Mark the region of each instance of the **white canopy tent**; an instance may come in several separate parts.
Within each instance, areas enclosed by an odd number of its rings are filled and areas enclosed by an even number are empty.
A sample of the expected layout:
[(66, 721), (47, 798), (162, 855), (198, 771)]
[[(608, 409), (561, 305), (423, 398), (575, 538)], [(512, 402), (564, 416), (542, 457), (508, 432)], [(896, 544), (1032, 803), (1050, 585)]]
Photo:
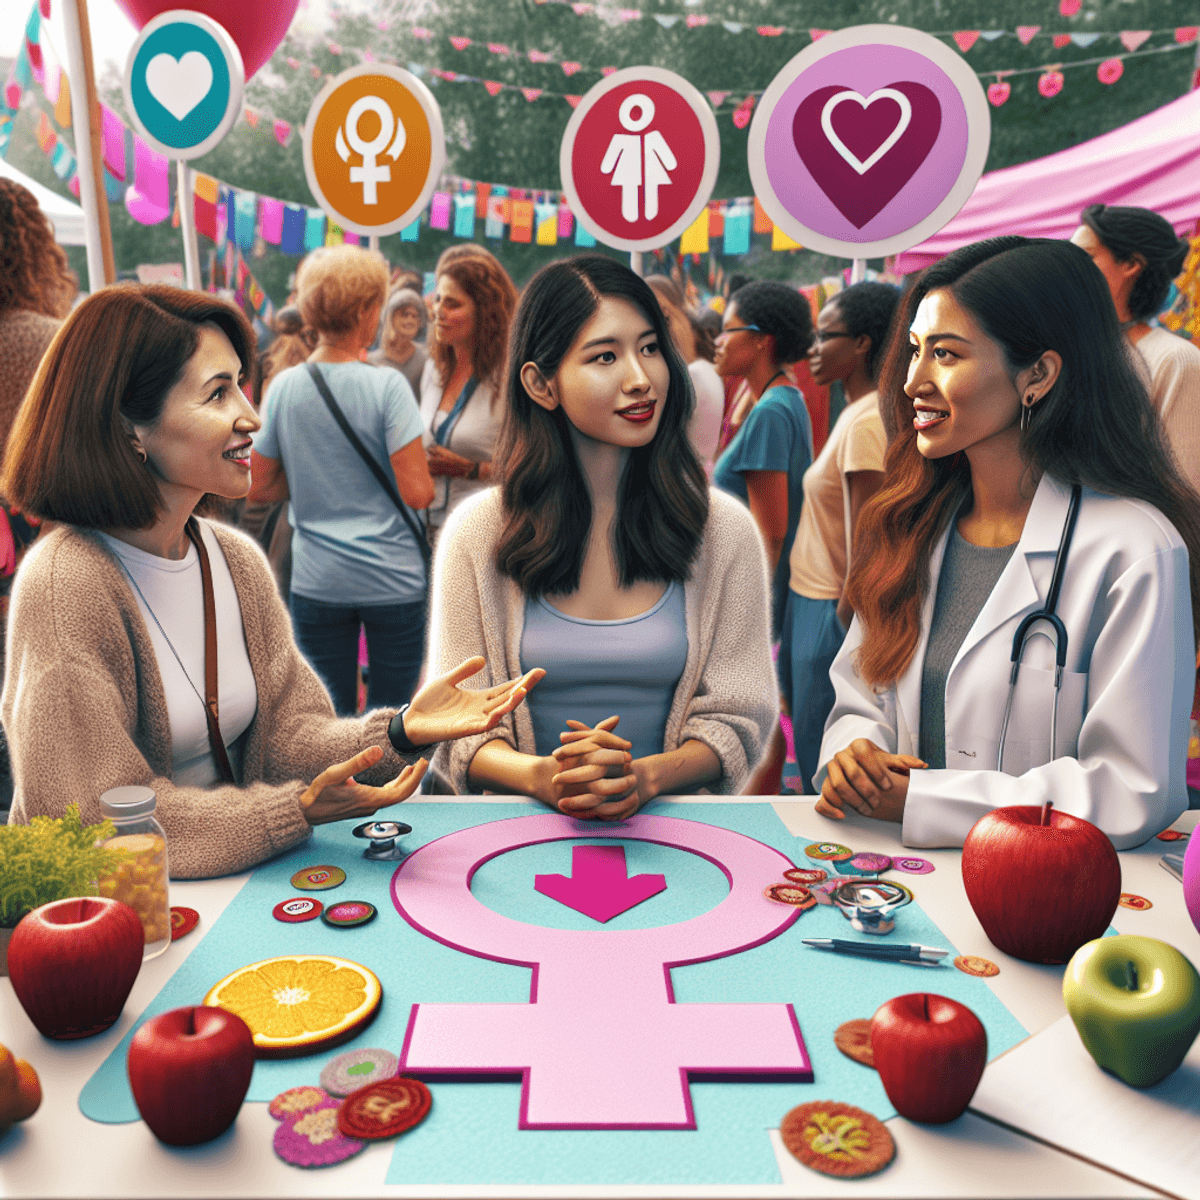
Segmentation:
[(35, 197), (42, 211), (54, 228), (57, 242), (63, 245), (85, 245), (85, 240), (83, 208), (72, 201), (58, 195), (26, 175), (0, 156), (0, 177), (11, 179), (28, 189)]

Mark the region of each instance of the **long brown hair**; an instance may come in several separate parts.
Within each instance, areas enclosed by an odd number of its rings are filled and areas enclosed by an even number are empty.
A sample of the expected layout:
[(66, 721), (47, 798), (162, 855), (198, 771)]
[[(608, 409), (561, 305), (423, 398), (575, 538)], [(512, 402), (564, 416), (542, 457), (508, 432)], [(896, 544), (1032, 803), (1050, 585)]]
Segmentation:
[(69, 316), (49, 346), (16, 417), (4, 457), (0, 492), (21, 510), (52, 520), (98, 529), (150, 529), (164, 507), (155, 477), (140, 463), (130, 443), (127, 424), (153, 426), (160, 418), (168, 392), (181, 378), (199, 343), (201, 327), (213, 323), (228, 337), (240, 361), (244, 378), (252, 372), (256, 338), (245, 316), (233, 306), (207, 294), (168, 286), (124, 284), (102, 289), (81, 303)]
[[(510, 324), (517, 304), (517, 291), (508, 273), (493, 255), (475, 252), (461, 254), (439, 264), (439, 275), (448, 275), (471, 299), (475, 308), (475, 329), (473, 374), (480, 383), (491, 384), (494, 398), (500, 395), (503, 384), (503, 371)], [(434, 362), (443, 388), (447, 385), (454, 370), (456, 359), (454, 348), (438, 342), (436, 336), (429, 338), (429, 353)]]
[(946, 287), (1004, 353), (1011, 377), (1031, 366), (1047, 350), (1057, 351), (1064, 363), (1058, 379), (1037, 405), (1027, 430), (1021, 434), (1020, 452), (1034, 474), (1046, 473), (1065, 485), (1080, 484), (1107, 494), (1144, 500), (1159, 510), (1176, 527), (1189, 552), (1194, 635), (1200, 635), (1200, 497), (1179, 473), (1145, 389), (1133, 368), (1103, 276), (1082, 250), (1068, 242), (1001, 237), (964, 247), (927, 269), (901, 302), (880, 380), (880, 407), (892, 436), (885, 463), (885, 484), (861, 511), (847, 595), (865, 629), (856, 669), (872, 687), (890, 687), (910, 666), (919, 641), (922, 605), (931, 585), (930, 560), (939, 536), (972, 495), (970, 466), (964, 454), (926, 460), (917, 449), (911, 401), (904, 390), (911, 358), (908, 332), (921, 300), (932, 291)]
[(65, 253), (57, 244), (51, 227), (32, 193), (26, 188), (10, 179), (0, 177), (0, 317), (12, 310), (25, 310), (60, 319), (65, 317), (78, 290), (78, 281), (69, 267)]
[(572, 594), (578, 587), (594, 509), (561, 405), (549, 412), (531, 400), (520, 377), (523, 365), (532, 361), (546, 380), (553, 378), (582, 328), (595, 314), (603, 297), (626, 299), (644, 313), (653, 327), (671, 377), (654, 440), (631, 451), (619, 482), (612, 542), (621, 587), (640, 581), (682, 582), (690, 577), (691, 567), (700, 550), (709, 510), (707, 479), (686, 432), (695, 405), (690, 377), (673, 345), (665, 318), (650, 286), (626, 266), (607, 256), (584, 255), (551, 263), (537, 272), (525, 287), (514, 324), (507, 382), (507, 411), (494, 460), (501, 474), (505, 522), (495, 553), (498, 571), (516, 581), (527, 596)]

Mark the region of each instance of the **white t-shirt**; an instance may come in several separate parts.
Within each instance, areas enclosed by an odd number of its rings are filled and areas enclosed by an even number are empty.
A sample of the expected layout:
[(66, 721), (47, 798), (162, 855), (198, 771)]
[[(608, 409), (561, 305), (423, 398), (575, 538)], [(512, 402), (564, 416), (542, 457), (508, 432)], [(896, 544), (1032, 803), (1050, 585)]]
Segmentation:
[(1145, 362), (1150, 378), (1151, 400), (1162, 421), (1169, 445), (1185, 478), (1200, 490), (1200, 349), (1190, 340), (1155, 326), (1135, 344)]
[[(172, 780), (177, 786), (208, 787), (221, 780), (210, 746), (204, 701), (205, 657), (203, 589), (198, 552), (189, 540), (186, 557), (178, 561), (162, 558), (101, 533), (103, 541), (138, 584), (132, 590), (148, 629), (165, 692), (172, 739), (173, 766)], [(246, 646), (239, 601), (225, 557), (215, 537), (201, 525), (212, 571), (218, 640), (218, 698), (221, 732), (235, 774), (240, 772), (242, 745), (240, 739), (257, 711), (257, 689)]]
[(688, 431), (693, 447), (700, 458), (711, 482), (713, 465), (716, 457), (724, 413), (724, 385), (713, 364), (702, 358), (698, 358), (687, 367), (695, 392), (696, 406)]
[(861, 471), (883, 472), (887, 441), (878, 406), (878, 393), (873, 391), (844, 407), (820, 454), (803, 476), (804, 501), (790, 557), (790, 589), (799, 595), (816, 600), (839, 600), (849, 568), (851, 543), (849, 474)]

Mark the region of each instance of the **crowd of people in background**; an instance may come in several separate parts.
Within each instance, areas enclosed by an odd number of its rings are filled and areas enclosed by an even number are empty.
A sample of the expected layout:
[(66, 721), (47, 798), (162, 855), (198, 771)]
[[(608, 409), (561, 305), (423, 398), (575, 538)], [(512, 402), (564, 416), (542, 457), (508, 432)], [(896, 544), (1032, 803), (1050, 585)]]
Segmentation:
[[(452, 677), (461, 659), (488, 658), (488, 704), (514, 707), (488, 725), (477, 709), (437, 751), (427, 787), (523, 793), (612, 820), (663, 790), (780, 792), (789, 723), (802, 792), (826, 784), (826, 811), (879, 799), (871, 785), (849, 786), (856, 762), (874, 778), (884, 758), (824, 753), (827, 728), (867, 705), (840, 664), (852, 625), (877, 699), (904, 669), (883, 631), (913, 635), (912, 585), (888, 570), (886, 547), (904, 544), (929, 568), (931, 546), (897, 479), (959, 507), (996, 463), (935, 483), (921, 473), (911, 424), (913, 364), (924, 350), (921, 297), (957, 293), (959, 275), (1050, 264), (1090, 286), (1086, 259), (1009, 245), (931, 270), (916, 292), (873, 280), (835, 290), (818, 312), (795, 285), (735, 276), (712, 305), (702, 305), (680, 271), (640, 279), (612, 258), (594, 254), (552, 264), (519, 289), (493, 253), (472, 243), (446, 250), (427, 280), (356, 245), (318, 249), (303, 261), (261, 357), (246, 319), (220, 299), (158, 288), (108, 288), (70, 317), (78, 286), (33, 197), (0, 179), (0, 440), (9, 440), (0, 523), (1, 619), (16, 567), (46, 521), (102, 531), (109, 557), (83, 536), (56, 542), (58, 559), (114, 598), (129, 577), (151, 641), (134, 640), (133, 659), (156, 653), (166, 694), (130, 700), (130, 679), (105, 675), (98, 694), (136, 706), (162, 701), (164, 715), (148, 717), (155, 769), (169, 773), (176, 720), (203, 670), (168, 637), (187, 605), (153, 561), (155, 537), (170, 541), (169, 568), (206, 552), (216, 561), (217, 617), (230, 632), (222, 644), (222, 722), (238, 746), (234, 771), (256, 781), (243, 792), (270, 814), (252, 853), (282, 848), (308, 827), (271, 793), (272, 779), (358, 763), (328, 787), (411, 794), (423, 768), (406, 768), (402, 789), (382, 782), (396, 753), (365, 761), (356, 747), (381, 722), (370, 713), (412, 705), (426, 679)], [(1128, 459), (1163, 476), (1157, 487), (1112, 486), (1168, 511), (1190, 549), (1200, 476), (1200, 348), (1154, 323), (1188, 247), (1153, 211), (1091, 205), (1072, 238), (1104, 276), (1121, 339), (1094, 394), (1071, 394), (1094, 414), (1069, 426), (1071, 438), (1144, 393), (1155, 424)], [(204, 419), (229, 409), (236, 439), (167, 496), (167, 515), (133, 484), (139, 461), (167, 477), (171, 417), (201, 366), (223, 382)], [(287, 613), (289, 648), (272, 672), (265, 648), (283, 626), (239, 543), (193, 532), (193, 510), (242, 527), (264, 550)], [(91, 502), (61, 470), (88, 447), (62, 423), (77, 405), (102, 415), (114, 460)], [(143, 404), (125, 392), (146, 332), (171, 347), (153, 377), (167, 389)], [(1104, 447), (1080, 450), (1082, 466), (1031, 439), (1048, 467), (1103, 491)], [(195, 771), (174, 767), (178, 785), (210, 784), (209, 733), (193, 712), (188, 726)], [(270, 728), (314, 739), (312, 752), (269, 750), (261, 727), (246, 741), (255, 706), (273, 705)], [(889, 754), (897, 773), (948, 755), (944, 737)], [(945, 312), (1010, 352), (1011, 336), (970, 306)], [(368, 724), (327, 728), (299, 659), (313, 668), (338, 717)], [(626, 370), (627, 406), (612, 420), (595, 416), (615, 385), (609, 367)], [(3, 724), (29, 738), (31, 715), (20, 712), (9, 664)], [(1046, 379), (1029, 375), (1023, 422), (1063, 410), (1062, 397), (1030, 419)], [(21, 634), (6, 641), (28, 656), (41, 625), (26, 601)], [(754, 605), (760, 605), (775, 664), (756, 658)], [(950, 540), (946, 570), (964, 570), (972, 550)], [(240, 438), (252, 446), (248, 495), (229, 481), (246, 466)], [(413, 726), (438, 732), (429, 700), (413, 709)], [(80, 340), (105, 320), (104, 354)], [(24, 769), (49, 750), (40, 737), (22, 753)], [(619, 626), (630, 641), (615, 658), (606, 639)], [(214, 849), (222, 870), (241, 857)], [(246, 598), (272, 616), (249, 618)]]

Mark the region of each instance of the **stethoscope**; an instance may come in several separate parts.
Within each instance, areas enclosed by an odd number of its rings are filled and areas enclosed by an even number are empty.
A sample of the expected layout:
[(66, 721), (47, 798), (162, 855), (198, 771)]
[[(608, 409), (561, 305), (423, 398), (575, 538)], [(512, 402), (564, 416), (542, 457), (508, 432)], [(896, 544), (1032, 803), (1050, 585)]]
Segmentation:
[(1056, 663), (1054, 681), (1054, 694), (1050, 723), (1050, 759), (1055, 758), (1057, 714), (1063, 672), (1065, 667), (1069, 636), (1063, 622), (1056, 612), (1067, 556), (1073, 535), (1081, 499), (1081, 487), (1077, 484), (1072, 486), (1068, 510), (1054, 564), (1048, 595), (1043, 607), (1028, 615), (1018, 625), (1013, 641), (1009, 687), (997, 754), (996, 769), (1000, 770), (1022, 654), (1029, 631), (1034, 624), (1043, 621), (1053, 627)]

